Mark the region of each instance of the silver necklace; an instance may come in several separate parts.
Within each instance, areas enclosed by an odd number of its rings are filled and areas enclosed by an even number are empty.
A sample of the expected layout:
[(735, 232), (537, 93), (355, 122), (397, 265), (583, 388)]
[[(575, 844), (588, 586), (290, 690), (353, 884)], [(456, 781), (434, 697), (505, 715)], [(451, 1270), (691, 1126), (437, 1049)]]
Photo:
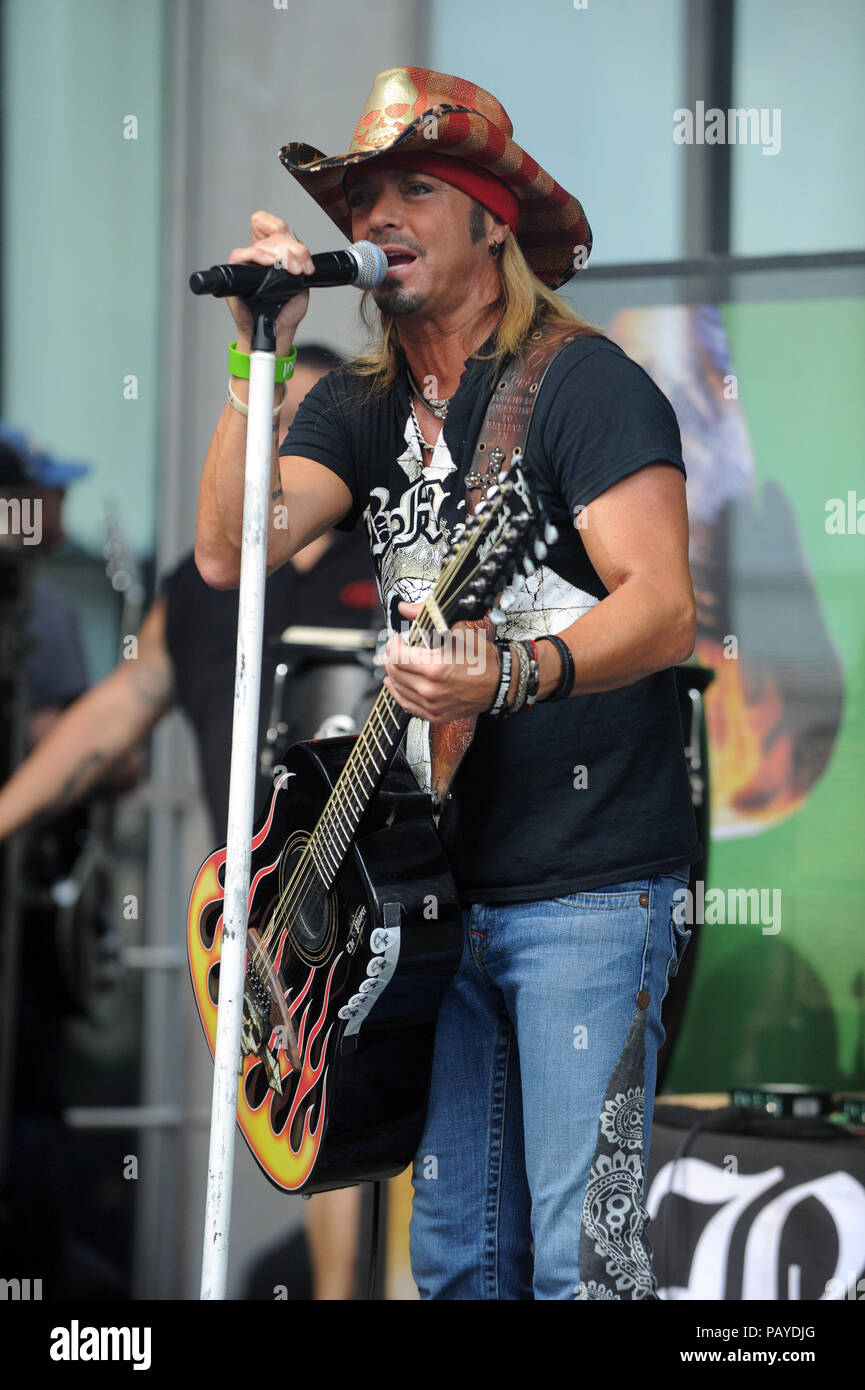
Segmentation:
[(413, 422), (420, 447), (429, 451), (434, 451), (436, 445), (426, 441), (421, 430), (416, 412), (414, 402), (410, 395), (410, 410)]
[(444, 420), (446, 416), (450, 402), (452, 398), (436, 399), (429, 398), (422, 393), (410, 369), (407, 369), (412, 391), (437, 418)]

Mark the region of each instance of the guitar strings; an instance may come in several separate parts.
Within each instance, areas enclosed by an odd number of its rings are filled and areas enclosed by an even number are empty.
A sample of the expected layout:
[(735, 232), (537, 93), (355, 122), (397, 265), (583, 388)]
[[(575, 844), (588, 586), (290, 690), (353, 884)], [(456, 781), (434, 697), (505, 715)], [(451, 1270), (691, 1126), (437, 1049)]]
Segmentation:
[[(361, 742), (366, 743), (365, 733), (377, 720), (384, 735), (389, 739), (398, 731), (400, 720), (397, 703), (384, 687), (379, 693), (361, 734), (357, 740), (316, 826), (311, 833), (297, 866), (276, 904), (270, 921), (253, 954), (253, 963), (260, 964), (267, 958), (269, 969), (275, 964), (276, 948), (271, 953), (269, 944), (284, 925), (290, 925), (292, 916), (311, 885), (316, 884), (325, 894), (330, 890), (324, 876), (329, 870), (335, 877), (348, 850), (348, 844), (335, 854), (336, 862), (329, 862), (328, 846), (319, 843), (329, 831), (335, 848), (340, 841), (335, 820), (338, 809), (348, 806), (344, 791), (349, 790), (360, 805), (363, 794), (368, 796), (370, 790), (361, 779), (365, 769), (355, 765), (360, 761)], [(418, 645), (419, 638), (433, 629), (428, 614), (418, 616), (407, 640), (413, 645)], [(357, 807), (349, 807), (353, 814), (357, 814)], [(394, 725), (389, 730), (386, 719)]]
[[(402, 716), (400, 708), (389, 691), (382, 687), (364, 726), (293, 872), (278, 900), (267, 928), (253, 952), (253, 965), (268, 963), (266, 968), (269, 974), (275, 964), (276, 952), (269, 949), (275, 934), (281, 935), (283, 925), (291, 926), (291, 918), (316, 877), (326, 895), (330, 887), (316, 858), (316, 852), (335, 879), (350, 848), (353, 832), (348, 832), (335, 821), (338, 810), (348, 808), (354, 817), (358, 809), (349, 805), (344, 794), (350, 790), (361, 807), (360, 816), (367, 810), (362, 804), (363, 796), (370, 796), (376, 779), (367, 777), (370, 787), (366, 787), (360, 777), (366, 770), (364, 759), (371, 733), (380, 754), (382, 749), (374, 732), (376, 719), (387, 740), (398, 731)], [(434, 631), (435, 625), (427, 605), (430, 599), (448, 604), (466, 587), (476, 572), (476, 568), (458, 576), (464, 561), (464, 554), (459, 551), (445, 565), (431, 594), (425, 599), (406, 640), (410, 646), (420, 646), (422, 638)], [(499, 509), (495, 507), (480, 519), (480, 525), (472, 540), (474, 545), (497, 517)], [(341, 828), (347, 835), (347, 843), (342, 847), (338, 833)], [(328, 863), (328, 850), (336, 850), (335, 863)], [(448, 592), (448, 585), (453, 583), (456, 572), (458, 581), (453, 592)], [(388, 729), (383, 715), (394, 723), (394, 729)], [(330, 831), (331, 844), (321, 843)]]
[[(292, 913), (310, 884), (317, 878), (326, 893), (329, 889), (315, 855), (319, 840), (325, 831), (336, 829), (332, 824), (338, 807), (346, 805), (345, 790), (350, 790), (357, 800), (370, 791), (361, 780), (365, 768), (356, 766), (361, 760), (361, 744), (367, 742), (366, 733), (378, 721), (382, 732), (388, 740), (397, 732), (401, 718), (399, 707), (390, 692), (381, 687), (361, 734), (357, 740), (316, 826), (311, 833), (300, 860), (276, 905), (270, 922), (253, 955), (253, 960), (257, 965), (267, 955), (269, 966), (273, 965), (275, 957), (267, 950), (274, 933), (290, 920)], [(424, 607), (412, 626), (407, 639), (410, 645), (419, 646), (422, 638), (435, 630), (429, 611)], [(347, 850), (347, 846), (335, 865), (326, 866), (336, 874)], [(443, 570), (441, 579), (450, 577)], [(394, 725), (389, 729), (386, 720)]]
[[(276, 905), (272, 918), (253, 955), (253, 963), (261, 963), (266, 956), (269, 970), (274, 964), (276, 955), (267, 949), (275, 933), (288, 923), (310, 884), (316, 877), (326, 893), (329, 887), (315, 858), (314, 846), (326, 830), (335, 831), (334, 802), (346, 805), (344, 793), (347, 788), (370, 794), (357, 775), (352, 789), (352, 776), (365, 770), (352, 764), (361, 763), (368, 732), (377, 717), (388, 737), (398, 729), (402, 715), (395, 713), (400, 708), (388, 691), (382, 688), (362, 732), (350, 755), (316, 826), (311, 834), (300, 860)], [(419, 645), (421, 638), (435, 629), (427, 606), (429, 595), (406, 640), (413, 646)], [(433, 599), (453, 581), (454, 573), (464, 565), (464, 554), (458, 551), (445, 566), (431, 595)], [(336, 877), (350, 846), (352, 837), (349, 832), (348, 844), (339, 848), (335, 863), (327, 866)], [(483, 519), (473, 541), (474, 545), (497, 516), (499, 509), (494, 507)], [(462, 575), (454, 592), (458, 595), (476, 573), (475, 568)], [(383, 721), (379, 703), (395, 724), (394, 731), (388, 731)], [(451, 602), (454, 594), (449, 593), (440, 595), (445, 603)]]

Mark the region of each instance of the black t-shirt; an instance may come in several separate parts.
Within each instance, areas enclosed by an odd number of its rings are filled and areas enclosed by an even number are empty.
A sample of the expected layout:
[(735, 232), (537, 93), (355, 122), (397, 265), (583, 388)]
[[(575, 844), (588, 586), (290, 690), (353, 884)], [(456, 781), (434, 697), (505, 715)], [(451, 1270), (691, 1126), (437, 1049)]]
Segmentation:
[[(164, 579), (162, 588), (166, 602), (166, 644), (173, 664), (178, 703), (193, 725), (204, 789), (216, 836), (224, 838), (227, 819), (238, 607), (238, 590), (217, 590), (204, 583), (190, 554)], [(366, 538), (359, 532), (352, 536), (338, 535), (311, 569), (300, 573), (288, 562), (270, 576), (265, 585), (264, 648), (261, 688), (260, 747), (270, 708), (276, 662), (287, 659), (277, 640), (289, 624), (379, 631), (381, 617)], [(290, 726), (281, 744), (312, 736), (314, 729)], [(260, 776), (255, 804), (259, 806), (270, 784)]]
[[(464, 902), (532, 901), (656, 873), (700, 858), (673, 674), (669, 668), (618, 690), (537, 706), (508, 721), (481, 716), (439, 825)], [(425, 467), (410, 418), (407, 378), (402, 372), (387, 395), (371, 396), (368, 383), (343, 369), (328, 374), (306, 396), (279, 452), (320, 461), (346, 482), (354, 502), (340, 526), (348, 530), (364, 515), (390, 629), (400, 627), (397, 600), (417, 601), (433, 585), (466, 498), (464, 480), (495, 381), (489, 362), (468, 361), (431, 462)], [(578, 522), (581, 509), (619, 480), (652, 462), (666, 462), (684, 472), (678, 426), (671, 405), (644, 371), (605, 337), (586, 336), (564, 348), (550, 366), (536, 404), (525, 451), (525, 470), (560, 534), (543, 565), (515, 598), (497, 635), (505, 639), (560, 633), (608, 593), (585, 552)], [(428, 725), (413, 719), (406, 738), (406, 752), (421, 785), (429, 785)]]

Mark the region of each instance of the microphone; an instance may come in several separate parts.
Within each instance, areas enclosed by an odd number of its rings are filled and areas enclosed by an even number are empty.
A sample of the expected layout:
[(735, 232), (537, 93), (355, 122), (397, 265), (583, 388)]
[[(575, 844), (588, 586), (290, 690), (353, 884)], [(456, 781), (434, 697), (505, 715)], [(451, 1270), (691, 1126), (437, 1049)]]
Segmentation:
[(312, 275), (293, 275), (277, 267), (246, 263), (214, 265), (208, 270), (196, 272), (190, 276), (189, 287), (197, 295), (210, 294), (218, 298), (234, 295), (244, 298), (253, 297), (267, 280), (267, 288), (275, 293), (284, 289), (287, 297), (307, 287), (330, 287), (353, 284), (362, 290), (372, 289), (384, 279), (388, 271), (387, 257), (378, 247), (368, 241), (358, 241), (342, 251), (317, 253), (311, 257), (315, 269)]

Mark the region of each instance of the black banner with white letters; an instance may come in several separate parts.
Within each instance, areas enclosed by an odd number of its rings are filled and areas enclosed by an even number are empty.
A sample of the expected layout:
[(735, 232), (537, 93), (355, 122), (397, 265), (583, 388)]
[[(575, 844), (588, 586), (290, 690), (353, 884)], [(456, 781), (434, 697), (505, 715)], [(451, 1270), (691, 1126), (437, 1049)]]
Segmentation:
[(659, 1296), (667, 1300), (865, 1301), (865, 1138), (856, 1138), (826, 1121), (787, 1121), (740, 1108), (710, 1111), (658, 1104), (653, 1123), (646, 1196)]

